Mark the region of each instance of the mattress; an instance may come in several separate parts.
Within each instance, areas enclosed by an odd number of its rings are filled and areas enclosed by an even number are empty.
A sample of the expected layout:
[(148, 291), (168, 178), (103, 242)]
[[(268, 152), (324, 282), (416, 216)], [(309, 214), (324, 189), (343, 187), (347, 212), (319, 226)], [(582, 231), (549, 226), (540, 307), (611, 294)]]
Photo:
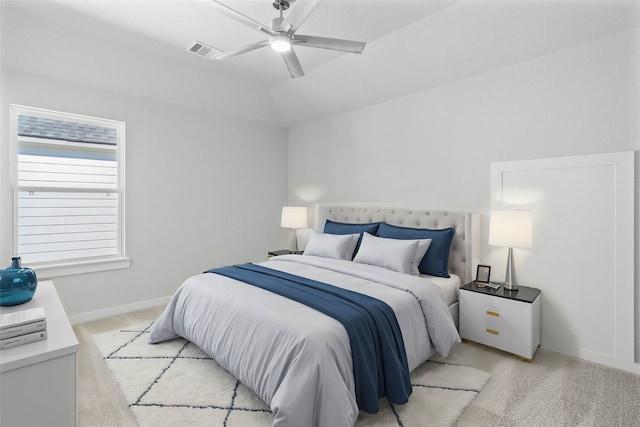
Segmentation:
[(440, 290), (444, 300), (447, 305), (451, 305), (457, 302), (459, 298), (459, 289), (461, 285), (461, 281), (459, 277), (454, 274), (450, 274), (450, 278), (439, 277), (428, 275), (420, 275), (420, 277), (430, 281), (436, 285)]

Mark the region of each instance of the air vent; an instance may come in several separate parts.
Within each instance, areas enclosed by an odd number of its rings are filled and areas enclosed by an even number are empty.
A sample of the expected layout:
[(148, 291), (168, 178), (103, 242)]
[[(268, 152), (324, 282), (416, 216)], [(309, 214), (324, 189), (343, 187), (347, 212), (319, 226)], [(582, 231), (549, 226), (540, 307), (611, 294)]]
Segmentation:
[(210, 58), (222, 52), (221, 50), (215, 48), (198, 41), (196, 41), (187, 47), (187, 50), (197, 55)]

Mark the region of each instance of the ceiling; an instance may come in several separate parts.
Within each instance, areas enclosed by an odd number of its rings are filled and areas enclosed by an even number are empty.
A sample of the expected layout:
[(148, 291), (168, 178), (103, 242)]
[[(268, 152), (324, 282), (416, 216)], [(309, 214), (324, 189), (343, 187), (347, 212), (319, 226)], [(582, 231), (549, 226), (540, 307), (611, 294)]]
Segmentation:
[[(301, 27), (297, 33), (363, 41), (368, 44), (361, 55), (301, 47), (295, 48), (306, 75), (292, 80), (279, 54), (266, 47), (225, 61), (207, 59), (186, 50), (196, 40), (223, 51), (266, 39), (265, 35), (219, 13), (209, 0), (0, 0), (2, 66), (8, 68), (29, 72), (195, 108), (226, 116), (286, 127), (374, 104), (531, 59), (632, 29), (640, 27), (640, 1), (478, 0), (451, 1), (411, 0), (323, 0)], [(277, 15), (271, 0), (220, 0), (225, 4), (264, 24)]]

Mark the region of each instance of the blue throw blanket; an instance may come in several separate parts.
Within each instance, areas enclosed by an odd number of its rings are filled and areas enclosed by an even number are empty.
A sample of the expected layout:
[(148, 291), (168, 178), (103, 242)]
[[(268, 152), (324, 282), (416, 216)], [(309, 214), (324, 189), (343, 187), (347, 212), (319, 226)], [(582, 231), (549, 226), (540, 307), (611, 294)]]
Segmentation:
[(273, 292), (306, 305), (334, 318), (343, 324), (349, 336), (351, 347), (355, 385), (356, 401), (360, 410), (370, 413), (376, 413), (379, 409), (379, 399), (385, 396), (392, 404), (406, 404), (412, 391), (408, 366), (402, 335), (393, 309), (384, 302), (372, 297), (306, 278), (252, 264), (243, 264), (207, 270), (207, 273), (214, 273), (235, 279)]

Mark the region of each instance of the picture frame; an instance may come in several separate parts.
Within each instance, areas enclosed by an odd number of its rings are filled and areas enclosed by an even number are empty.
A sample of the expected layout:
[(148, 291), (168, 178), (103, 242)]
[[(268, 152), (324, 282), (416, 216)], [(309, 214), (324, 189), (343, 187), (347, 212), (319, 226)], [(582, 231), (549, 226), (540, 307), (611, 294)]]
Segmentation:
[(481, 287), (485, 284), (490, 282), (490, 278), (491, 266), (485, 265), (478, 265), (477, 268), (476, 278), (475, 282)]

